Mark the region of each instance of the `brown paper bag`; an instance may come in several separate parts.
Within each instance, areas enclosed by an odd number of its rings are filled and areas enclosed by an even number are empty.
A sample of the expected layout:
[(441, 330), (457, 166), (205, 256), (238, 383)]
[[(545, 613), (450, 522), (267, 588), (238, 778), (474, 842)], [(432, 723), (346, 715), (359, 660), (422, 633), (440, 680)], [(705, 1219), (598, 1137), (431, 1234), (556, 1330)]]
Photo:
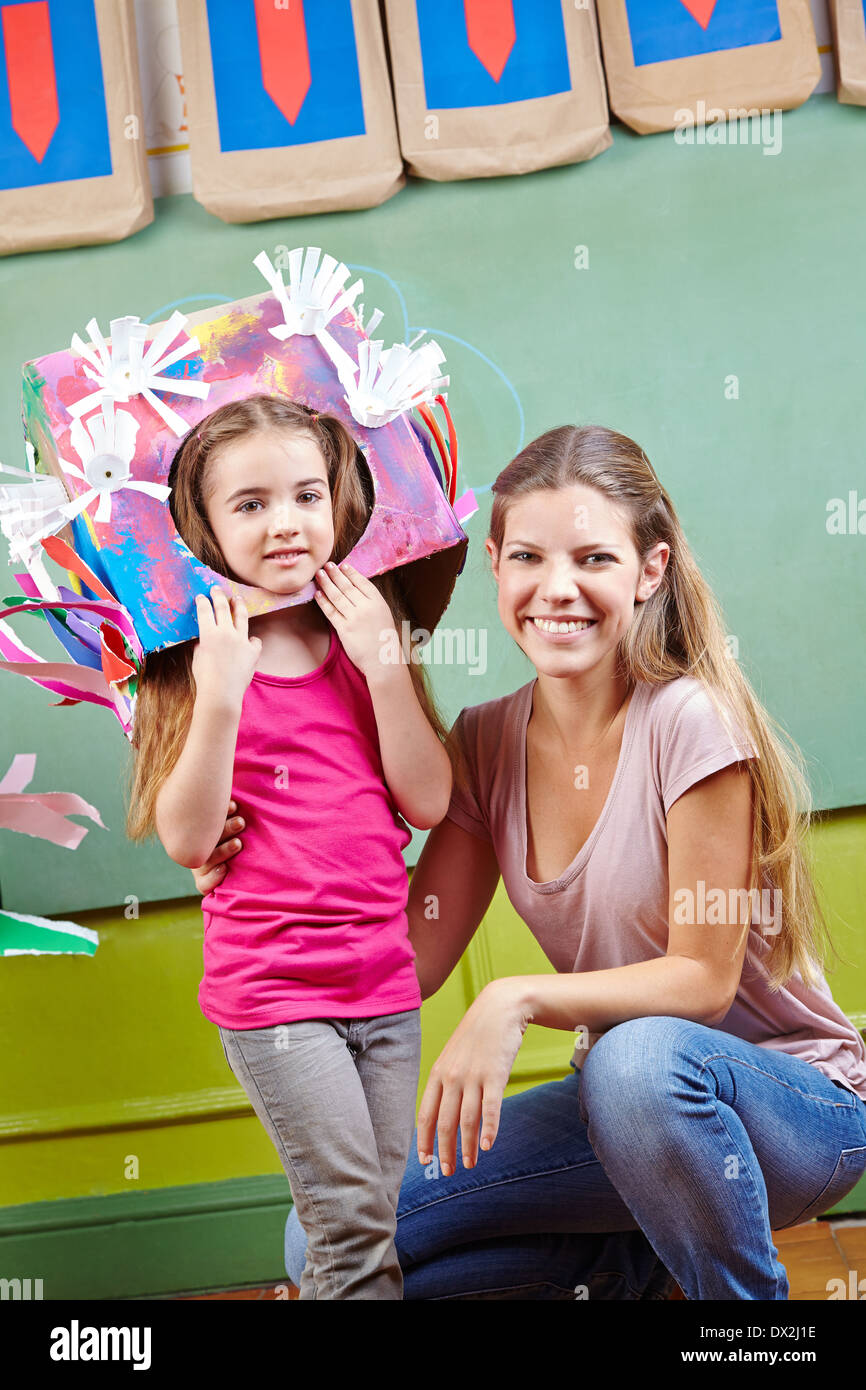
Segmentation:
[(866, 11), (862, 0), (830, 0), (830, 12), (836, 57), (837, 95), (840, 102), (849, 104), (866, 105)]
[(402, 152), (412, 174), (429, 179), (444, 180), (514, 174), (590, 159), (612, 145), (593, 0), (513, 0), (513, 34), (487, 49), (478, 41), (483, 29), (470, 32), (470, 21), (460, 0), (384, 0)]
[(693, 126), (711, 121), (734, 120), (750, 112), (792, 109), (805, 101), (818, 83), (821, 70), (809, 0), (738, 0), (737, 7), (718, 8), (711, 0), (600, 0), (599, 13), (603, 53), (611, 109), (623, 122), (641, 134), (680, 127), (689, 112)]
[(266, 0), (177, 0), (188, 112), (193, 194), (204, 207), (230, 223), (375, 206), (395, 195), (405, 184), (377, 0), (336, 0), (324, 7), (316, 0)]
[(6, 68), (10, 103), (0, 119), (0, 254), (116, 241), (128, 236), (154, 220), (142, 115), (133, 0), (54, 0), (46, 7), (4, 5), (0, 37), (0, 60)]

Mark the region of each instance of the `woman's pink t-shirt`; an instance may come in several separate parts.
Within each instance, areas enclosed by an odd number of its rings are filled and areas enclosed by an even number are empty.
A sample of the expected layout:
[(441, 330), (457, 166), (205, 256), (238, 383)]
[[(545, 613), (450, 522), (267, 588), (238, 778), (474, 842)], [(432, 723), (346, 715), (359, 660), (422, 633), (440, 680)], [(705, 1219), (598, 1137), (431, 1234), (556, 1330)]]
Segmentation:
[(241, 852), (229, 861), (224, 881), (203, 898), (204, 974), (198, 994), (201, 1010), (210, 1021), (230, 1029), (260, 1028), (306, 1018), (367, 1018), (419, 1008), (421, 1001), (407, 919), (408, 876), (401, 852), (411, 837), (385, 782), (374, 710), (365, 678), (348, 657), (333, 628), (328, 655), (322, 665), (306, 675), (289, 678), (255, 672), (244, 698), (236, 748), (231, 795), (245, 821)]
[[(729, 735), (704, 685), (684, 676), (663, 685), (637, 684), (627, 709), (619, 761), (605, 805), (590, 836), (570, 865), (554, 881), (537, 883), (526, 874), (526, 734), (536, 680), (504, 697), (462, 711), (457, 721), (471, 770), (471, 791), (463, 794), (455, 787), (447, 816), (458, 825), (494, 845), (508, 897), (558, 972), (584, 972), (616, 967), (664, 955), (667, 950), (669, 899), (666, 816), (672, 804), (698, 781), (733, 763), (758, 755), (733, 718)], [(866, 1099), (866, 1045), (854, 1025), (837, 1006), (822, 975), (819, 988), (806, 988), (798, 971), (778, 993), (768, 989), (766, 961), (777, 923), (771, 889), (756, 903), (740, 985), (730, 1011), (716, 1027), (745, 1040), (801, 1058)], [(597, 1035), (590, 1034), (574, 1051), (575, 1066), (580, 1066)], [(714, 920), (705, 907), (704, 923)]]

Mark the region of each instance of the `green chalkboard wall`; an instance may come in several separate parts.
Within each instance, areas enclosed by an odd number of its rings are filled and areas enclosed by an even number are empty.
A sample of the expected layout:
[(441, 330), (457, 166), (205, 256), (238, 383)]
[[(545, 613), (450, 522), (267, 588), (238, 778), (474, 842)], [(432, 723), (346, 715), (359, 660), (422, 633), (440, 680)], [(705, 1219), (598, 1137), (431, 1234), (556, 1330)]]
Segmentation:
[[(866, 115), (818, 96), (784, 118), (781, 151), (767, 155), (760, 145), (680, 145), (671, 133), (640, 138), (617, 126), (613, 148), (590, 163), (520, 177), (441, 184), (414, 181), (391, 202), (371, 211), (227, 226), (185, 196), (159, 200), (155, 223), (122, 244), (11, 257), (0, 264), (0, 458), (22, 467), (19, 391), (21, 362), (60, 348), (95, 315), (106, 332), (110, 318), (133, 313), (153, 322), (175, 305), (189, 312), (261, 290), (252, 261), (260, 249), (317, 244), (364, 273), (366, 305), (386, 311), (382, 331), (395, 339), (428, 327), (449, 355), (451, 405), (460, 432), (462, 484), (477, 489), (481, 509), (466, 522), (471, 549), (444, 626), (468, 629), (486, 642), (485, 668), (442, 664), (431, 672), (447, 716), (531, 680), (532, 668), (500, 626), (484, 548), (492, 479), (523, 443), (554, 425), (575, 421), (609, 424), (639, 440), (675, 501), (690, 541), (722, 605), (743, 666), (765, 703), (806, 752), (817, 807), (866, 803), (864, 590), (866, 535), (829, 533), (828, 502), (866, 499), (866, 325), (866, 176)], [(19, 676), (0, 672), (2, 774), (15, 752), (38, 753), (33, 790), (76, 790), (99, 808), (108, 830), (93, 827), (75, 853), (7, 831), (0, 834), (0, 890), (9, 910), (62, 913), (189, 894), (191, 876), (168, 861), (158, 844), (132, 847), (123, 834), (122, 784), (129, 750), (115, 718), (91, 706), (52, 708), (55, 697)], [(49, 632), (33, 619), (11, 620), (22, 640), (47, 658), (63, 655)], [(18, 592), (8, 571), (2, 593)], [(414, 863), (422, 836), (405, 851)]]

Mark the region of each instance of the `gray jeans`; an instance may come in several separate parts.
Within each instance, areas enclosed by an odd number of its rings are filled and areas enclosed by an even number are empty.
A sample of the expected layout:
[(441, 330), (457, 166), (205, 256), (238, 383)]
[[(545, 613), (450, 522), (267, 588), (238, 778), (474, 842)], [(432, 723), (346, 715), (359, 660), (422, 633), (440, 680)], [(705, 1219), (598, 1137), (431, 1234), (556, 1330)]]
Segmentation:
[(272, 1140), (288, 1178), (298, 1218), (307, 1238), (306, 1260), (300, 1287), (299, 1299), (402, 1300), (403, 1279), (395, 1248), (396, 1208), (414, 1129), (421, 1037), (419, 1009), (372, 1018), (302, 1020), (255, 1030), (218, 1029), (227, 1061)]

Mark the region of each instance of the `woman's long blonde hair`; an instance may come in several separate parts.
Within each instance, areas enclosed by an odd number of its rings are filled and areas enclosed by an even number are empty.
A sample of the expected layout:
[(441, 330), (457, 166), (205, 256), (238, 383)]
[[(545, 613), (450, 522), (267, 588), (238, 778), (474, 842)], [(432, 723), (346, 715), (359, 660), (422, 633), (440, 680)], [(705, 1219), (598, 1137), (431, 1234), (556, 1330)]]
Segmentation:
[(806, 839), (811, 799), (805, 764), (797, 746), (761, 705), (736, 660), (729, 655), (721, 611), (690, 550), (672, 504), (642, 449), (630, 438), (601, 426), (565, 426), (548, 431), (523, 449), (495, 480), (489, 537), (501, 553), (508, 510), (515, 500), (541, 489), (558, 489), (578, 484), (594, 488), (625, 514), (641, 564), (659, 541), (671, 548), (662, 583), (651, 597), (636, 607), (634, 618), (618, 647), (619, 669), (630, 685), (639, 681), (658, 685), (686, 675), (702, 681), (728, 727), (730, 711), (760, 755), (746, 762), (753, 786), (753, 838), (750, 888), (770, 883), (781, 893), (782, 926), (765, 957), (770, 987), (780, 989), (797, 969), (806, 985), (818, 984), (826, 947), (833, 947), (815, 887)]
[[(349, 554), (364, 531), (373, 507), (373, 485), (364, 458), (347, 428), (334, 415), (316, 414), (305, 405), (275, 396), (257, 395), (220, 407), (183, 437), (168, 477), (172, 492), (169, 504), (177, 530), (190, 550), (214, 571), (232, 579), (207, 518), (208, 462), (215, 450), (254, 432), (280, 429), (318, 444), (325, 459), (331, 496), (335, 541), (331, 558), (338, 564)], [(140, 840), (156, 834), (155, 809), (158, 792), (181, 756), (193, 712), (196, 689), (192, 669), (193, 641), (187, 641), (147, 656), (137, 686), (131, 743), (134, 754), (127, 786), (128, 806), (126, 832), (130, 839)], [(410, 659), (409, 670), (417, 698), (437, 736), (447, 745), (447, 728), (427, 684), (425, 667)], [(399, 634), (404, 620), (412, 624), (398, 570), (371, 579), (388, 604)]]

